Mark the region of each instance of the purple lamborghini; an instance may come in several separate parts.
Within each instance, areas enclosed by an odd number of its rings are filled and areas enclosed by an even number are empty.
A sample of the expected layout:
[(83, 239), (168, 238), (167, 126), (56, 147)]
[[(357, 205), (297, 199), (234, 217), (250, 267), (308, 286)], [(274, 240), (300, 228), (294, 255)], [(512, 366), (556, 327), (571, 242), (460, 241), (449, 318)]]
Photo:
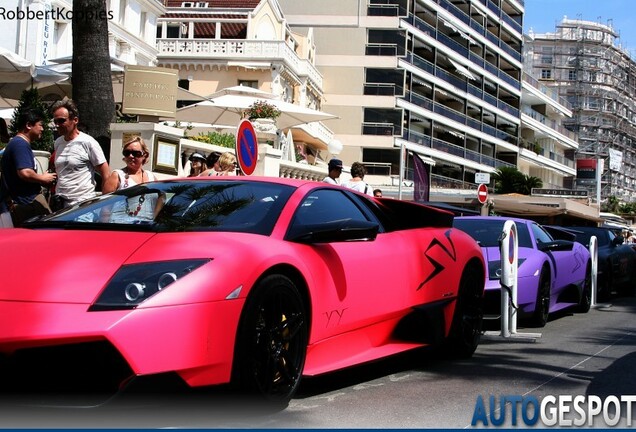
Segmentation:
[(515, 218), (488, 216), (472, 216), (470, 217), (455, 217), (453, 225), (473, 237), (481, 246), (484, 258), (487, 263), (489, 276), (485, 286), (485, 313), (494, 317), (500, 315), (501, 275), (499, 242), (505, 221), (513, 220), (517, 227), (519, 247), (518, 260), (518, 307), (522, 317), (530, 318), (530, 324), (542, 328), (547, 322), (549, 313), (573, 306), (580, 312), (586, 312), (590, 309), (591, 286), (591, 265), (590, 254), (586, 247), (575, 241), (573, 234), (551, 227), (545, 227), (533, 221)]

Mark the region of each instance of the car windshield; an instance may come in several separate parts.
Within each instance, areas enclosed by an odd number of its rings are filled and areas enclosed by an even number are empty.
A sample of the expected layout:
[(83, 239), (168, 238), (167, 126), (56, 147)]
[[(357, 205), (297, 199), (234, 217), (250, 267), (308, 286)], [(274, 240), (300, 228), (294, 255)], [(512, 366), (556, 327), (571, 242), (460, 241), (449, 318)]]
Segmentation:
[(48, 216), (29, 222), (24, 226), (36, 228), (59, 227), (70, 229), (113, 229), (164, 232), (197, 231), (224, 231), (253, 233), (266, 235), (270, 234), (281, 210), (294, 189), (290, 186), (274, 183), (247, 181), (192, 181), (182, 180), (176, 181), (147, 183), (124, 189), (90, 200)]
[[(499, 247), (499, 240), (503, 231), (505, 220), (501, 219), (478, 219), (454, 218), (453, 226), (465, 232), (478, 242), (481, 247)], [(526, 224), (516, 223), (519, 241), (519, 247), (533, 248), (533, 245)]]
[(577, 227), (571, 229), (576, 236), (576, 241), (584, 245), (589, 246), (590, 242), (591, 236), (596, 236), (597, 238), (598, 246), (603, 246), (607, 245), (616, 237), (613, 232), (609, 230), (606, 232), (585, 228)]

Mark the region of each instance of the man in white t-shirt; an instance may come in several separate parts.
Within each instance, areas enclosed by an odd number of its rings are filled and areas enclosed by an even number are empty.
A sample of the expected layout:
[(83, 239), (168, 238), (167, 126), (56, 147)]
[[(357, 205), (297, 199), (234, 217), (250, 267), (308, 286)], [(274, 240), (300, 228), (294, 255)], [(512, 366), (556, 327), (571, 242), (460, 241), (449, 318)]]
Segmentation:
[(328, 176), (323, 179), (323, 182), (336, 185), (340, 184), (339, 182), (339, 178), (341, 174), (343, 166), (342, 161), (334, 158), (329, 161), (328, 166)]
[(95, 188), (96, 184), (94, 172), (100, 173), (102, 186), (110, 174), (109, 167), (102, 149), (97, 141), (89, 135), (78, 130), (79, 117), (77, 108), (73, 101), (67, 99), (55, 103), (51, 109), (53, 120), (60, 136), (56, 140), (54, 146), (54, 164), (58, 178), (55, 192), (61, 202), (60, 208), (66, 207), (96, 196)]

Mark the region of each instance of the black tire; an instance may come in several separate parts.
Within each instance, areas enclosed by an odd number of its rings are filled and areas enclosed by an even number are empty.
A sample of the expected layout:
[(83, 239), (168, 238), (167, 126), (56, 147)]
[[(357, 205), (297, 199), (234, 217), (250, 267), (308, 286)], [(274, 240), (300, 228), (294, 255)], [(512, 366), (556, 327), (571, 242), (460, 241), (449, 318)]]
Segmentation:
[(468, 358), (472, 356), (476, 349), (480, 341), (482, 331), (483, 319), (483, 296), (484, 284), (483, 277), (479, 277), (483, 270), (477, 265), (470, 265), (465, 268), (461, 278), (451, 328), (443, 346), (444, 353), (453, 358)]
[(545, 270), (541, 272), (537, 293), (537, 298), (534, 311), (531, 318), (531, 325), (535, 327), (544, 327), (547, 323), (549, 315), (550, 291), (550, 284), (551, 284), (549, 275)]
[(255, 286), (246, 301), (239, 325), (236, 343), (232, 382), (240, 391), (279, 408), (286, 407), (297, 389), (300, 382), (305, 361), (308, 339), (308, 324), (305, 306), (298, 290), (290, 279), (281, 275), (269, 275)]
[(588, 263), (585, 276), (584, 284), (582, 289), (580, 302), (577, 306), (576, 311), (580, 313), (586, 313), (590, 310), (591, 304), (591, 264)]

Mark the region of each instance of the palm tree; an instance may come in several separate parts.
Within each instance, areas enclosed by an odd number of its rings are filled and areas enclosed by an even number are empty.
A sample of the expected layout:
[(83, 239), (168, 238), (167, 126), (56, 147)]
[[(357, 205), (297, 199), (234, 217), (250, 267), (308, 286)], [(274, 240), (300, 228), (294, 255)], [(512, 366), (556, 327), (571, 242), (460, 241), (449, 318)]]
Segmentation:
[(77, 105), (80, 113), (80, 125), (83, 130), (97, 140), (104, 151), (107, 160), (109, 160), (110, 146), (110, 124), (115, 116), (115, 107), (111, 77), (111, 70), (108, 40), (108, 23), (109, 17), (105, 0), (73, 0), (72, 36), (73, 40), (73, 57), (72, 64), (73, 98)]
[(521, 189), (524, 182), (524, 175), (515, 167), (501, 167), (493, 174), (495, 181), (495, 193), (499, 194), (516, 193), (521, 193)]
[(520, 185), (520, 193), (527, 195), (531, 194), (533, 188), (543, 188), (543, 183), (541, 179), (537, 177), (528, 175), (523, 175), (523, 181)]

